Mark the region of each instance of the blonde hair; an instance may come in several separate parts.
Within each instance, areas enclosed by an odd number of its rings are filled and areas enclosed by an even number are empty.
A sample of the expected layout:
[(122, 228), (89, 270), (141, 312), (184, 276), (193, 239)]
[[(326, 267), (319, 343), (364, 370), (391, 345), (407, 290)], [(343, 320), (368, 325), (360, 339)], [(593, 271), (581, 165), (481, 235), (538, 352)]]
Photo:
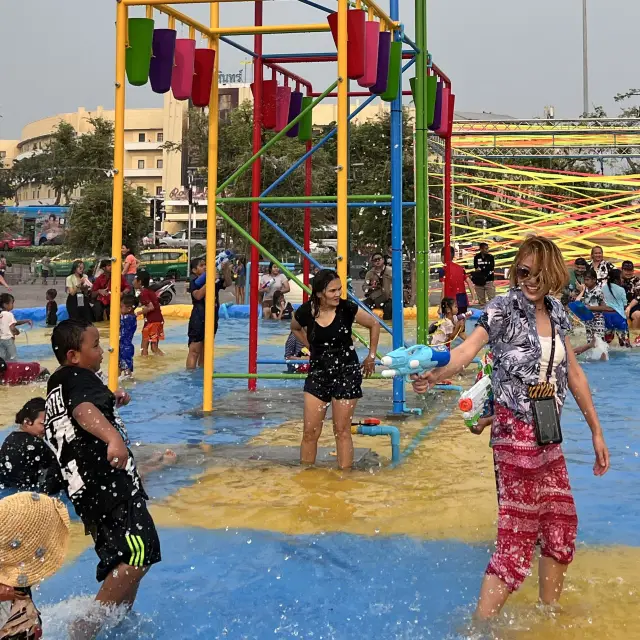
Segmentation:
[(524, 257), (532, 256), (534, 261), (533, 271), (537, 273), (537, 277), (540, 287), (555, 296), (560, 294), (569, 281), (569, 274), (561, 252), (555, 243), (547, 238), (539, 236), (533, 236), (526, 239), (519, 248), (510, 269), (510, 282), (512, 286), (518, 286), (517, 273), (517, 268)]

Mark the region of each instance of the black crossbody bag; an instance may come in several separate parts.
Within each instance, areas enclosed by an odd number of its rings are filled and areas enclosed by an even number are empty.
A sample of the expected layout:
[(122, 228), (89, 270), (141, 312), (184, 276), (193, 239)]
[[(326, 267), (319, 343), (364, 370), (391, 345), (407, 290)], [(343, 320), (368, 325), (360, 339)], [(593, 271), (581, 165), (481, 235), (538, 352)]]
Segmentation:
[(551, 381), (555, 356), (556, 344), (556, 334), (554, 324), (551, 320), (551, 349), (546, 381), (528, 387), (528, 396), (530, 400), (534, 421), (536, 439), (539, 446), (562, 443), (562, 435), (558, 410), (555, 395), (555, 386)]

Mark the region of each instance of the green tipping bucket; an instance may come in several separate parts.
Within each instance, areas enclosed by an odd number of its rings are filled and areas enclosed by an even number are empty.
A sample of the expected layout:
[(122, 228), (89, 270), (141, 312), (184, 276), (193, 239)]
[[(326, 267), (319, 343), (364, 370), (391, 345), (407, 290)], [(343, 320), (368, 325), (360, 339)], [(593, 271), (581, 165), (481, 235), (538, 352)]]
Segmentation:
[(387, 90), (381, 95), (382, 101), (391, 102), (398, 97), (401, 85), (402, 73), (402, 42), (391, 42), (390, 57)]
[[(313, 120), (313, 112), (309, 111), (301, 120), (299, 124), (299, 128), (298, 139), (304, 142), (312, 140), (313, 134), (312, 126)], [(306, 109), (313, 102), (313, 98), (304, 96), (302, 100), (302, 110)]]
[(128, 21), (128, 47), (126, 51), (126, 72), (129, 83), (134, 86), (142, 86), (148, 83), (152, 53), (154, 28), (154, 20), (146, 18), (130, 18)]
[(426, 77), (427, 87), (427, 126), (431, 126), (434, 122), (435, 118), (435, 113), (438, 78), (434, 74)]

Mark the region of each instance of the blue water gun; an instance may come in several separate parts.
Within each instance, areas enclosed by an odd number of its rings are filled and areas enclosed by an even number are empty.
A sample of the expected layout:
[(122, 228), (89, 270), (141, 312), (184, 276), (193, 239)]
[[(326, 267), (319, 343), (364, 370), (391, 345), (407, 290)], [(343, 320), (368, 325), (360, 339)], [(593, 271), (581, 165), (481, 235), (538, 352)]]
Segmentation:
[(450, 360), (450, 352), (445, 346), (435, 346), (415, 345), (408, 348), (403, 347), (392, 351), (382, 358), (382, 364), (389, 368), (381, 372), (383, 377), (409, 376), (415, 374), (420, 374), (432, 368), (446, 366)]

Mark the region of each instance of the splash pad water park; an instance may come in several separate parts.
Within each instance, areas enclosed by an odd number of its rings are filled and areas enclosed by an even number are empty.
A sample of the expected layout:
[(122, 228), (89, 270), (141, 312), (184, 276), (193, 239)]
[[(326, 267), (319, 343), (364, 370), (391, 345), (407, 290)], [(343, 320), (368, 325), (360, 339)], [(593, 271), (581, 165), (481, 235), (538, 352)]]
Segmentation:
[[(262, 2), (247, 3), (255, 12), (252, 26), (222, 27), (219, 2), (211, 2), (208, 27), (172, 7), (197, 1), (122, 0), (117, 3), (116, 142), (114, 197), (112, 323), (99, 329), (111, 349), (107, 369), (111, 388), (118, 386), (119, 276), (121, 265), (125, 86), (146, 84), (209, 108), (209, 184), (207, 261), (216, 261), (216, 220), (221, 217), (252, 245), (249, 309), (229, 309), (214, 339), (214, 281), (208, 280), (204, 371), (184, 372), (186, 322), (184, 309), (166, 307), (166, 356), (141, 362), (129, 387), (133, 400), (122, 412), (139, 459), (170, 446), (178, 454), (176, 464), (149, 476), (145, 482), (163, 546), (163, 561), (145, 577), (134, 611), (102, 634), (110, 638), (357, 638), (466, 638), (466, 627), (493, 543), (496, 514), (495, 486), (486, 438), (469, 435), (456, 409), (457, 389), (438, 389), (419, 399), (400, 378), (366, 381), (357, 418), (380, 417), (398, 432), (397, 459), (392, 459), (391, 438), (354, 434), (357, 467), (349, 473), (336, 470), (332, 435), (326, 426), (320, 444), (324, 452), (315, 468), (303, 470), (296, 462), (302, 421), (302, 376), (282, 374), (281, 354), (288, 330), (284, 324), (259, 320), (257, 292), (258, 260), (276, 258), (259, 242), (261, 221), (273, 226), (264, 206), (304, 206), (305, 234), (301, 242), (290, 239), (305, 261), (301, 279), (282, 267), (303, 289), (309, 285), (311, 221), (314, 206), (322, 202), (312, 191), (313, 151), (327, 140), (314, 140), (310, 117), (316, 103), (338, 93), (336, 176), (337, 268), (346, 292), (349, 206), (387, 206), (391, 210), (394, 319), (380, 345), (381, 354), (412, 342), (426, 344), (430, 316), (428, 259), (430, 198), (444, 198), (441, 243), (481, 241), (486, 233), (469, 224), (469, 213), (494, 218), (497, 262), (507, 264), (521, 238), (533, 232), (556, 240), (569, 262), (596, 243), (604, 245), (609, 259), (640, 261), (638, 181), (634, 176), (581, 175), (502, 165), (481, 151), (495, 144), (495, 136), (463, 137), (453, 124), (453, 83), (436, 65), (426, 47), (427, 2), (416, 0), (414, 39), (406, 35), (398, 0), (390, 0), (388, 13), (374, 1), (321, 3), (299, 0), (320, 13), (317, 24), (264, 26)], [(569, 400), (563, 415), (566, 455), (580, 519), (578, 554), (570, 569), (561, 608), (551, 614), (535, 607), (537, 583), (531, 577), (509, 603), (494, 633), (503, 638), (640, 638), (638, 519), (640, 445), (632, 389), (640, 364), (634, 350), (612, 352), (610, 361), (584, 364), (614, 462), (610, 474), (596, 483), (591, 474), (592, 453), (588, 429), (576, 404)], [(231, 37), (252, 34), (254, 65), (254, 157), (220, 185), (217, 181), (218, 64), (222, 46), (240, 47)], [(391, 103), (391, 182), (389, 195), (350, 194), (347, 178), (349, 102), (348, 78), (358, 81), (369, 96), (363, 104), (381, 97)], [(76, 520), (67, 565), (38, 590), (47, 637), (64, 639), (68, 622), (90, 602), (95, 592), (93, 547)], [(266, 150), (290, 132), (300, 136), (308, 150), (277, 183), (301, 166), (308, 172), (307, 191), (293, 200), (271, 195), (277, 184), (262, 190), (260, 161)], [(263, 51), (263, 36), (330, 31), (335, 28), (336, 52), (274, 55)], [(402, 218), (414, 214), (416, 244), (418, 293), (415, 313), (402, 314)], [(410, 94), (416, 106), (414, 202), (402, 202), (402, 93)], [(252, 205), (250, 234), (224, 212), (225, 189), (248, 169), (253, 173), (252, 194), (234, 197)], [(321, 92), (282, 65), (337, 62), (337, 80)], [(55, 368), (46, 332), (38, 327), (20, 347), (21, 357)], [(31, 386), (0, 390), (2, 424), (8, 426), (23, 401), (46, 390)], [(433, 147), (442, 149), (442, 195), (428, 191), (426, 168)], [(498, 193), (500, 203), (488, 212), (477, 203)], [(415, 69), (411, 91), (402, 91), (402, 74)], [(554, 185), (558, 195), (540, 197), (536, 185)], [(470, 387), (475, 371), (456, 379), (453, 386)], [(187, 26), (190, 38), (176, 39), (176, 22)], [(279, 131), (263, 148), (262, 128)], [(196, 32), (208, 40), (207, 49), (196, 49)], [(577, 132), (583, 148), (592, 132)]]

